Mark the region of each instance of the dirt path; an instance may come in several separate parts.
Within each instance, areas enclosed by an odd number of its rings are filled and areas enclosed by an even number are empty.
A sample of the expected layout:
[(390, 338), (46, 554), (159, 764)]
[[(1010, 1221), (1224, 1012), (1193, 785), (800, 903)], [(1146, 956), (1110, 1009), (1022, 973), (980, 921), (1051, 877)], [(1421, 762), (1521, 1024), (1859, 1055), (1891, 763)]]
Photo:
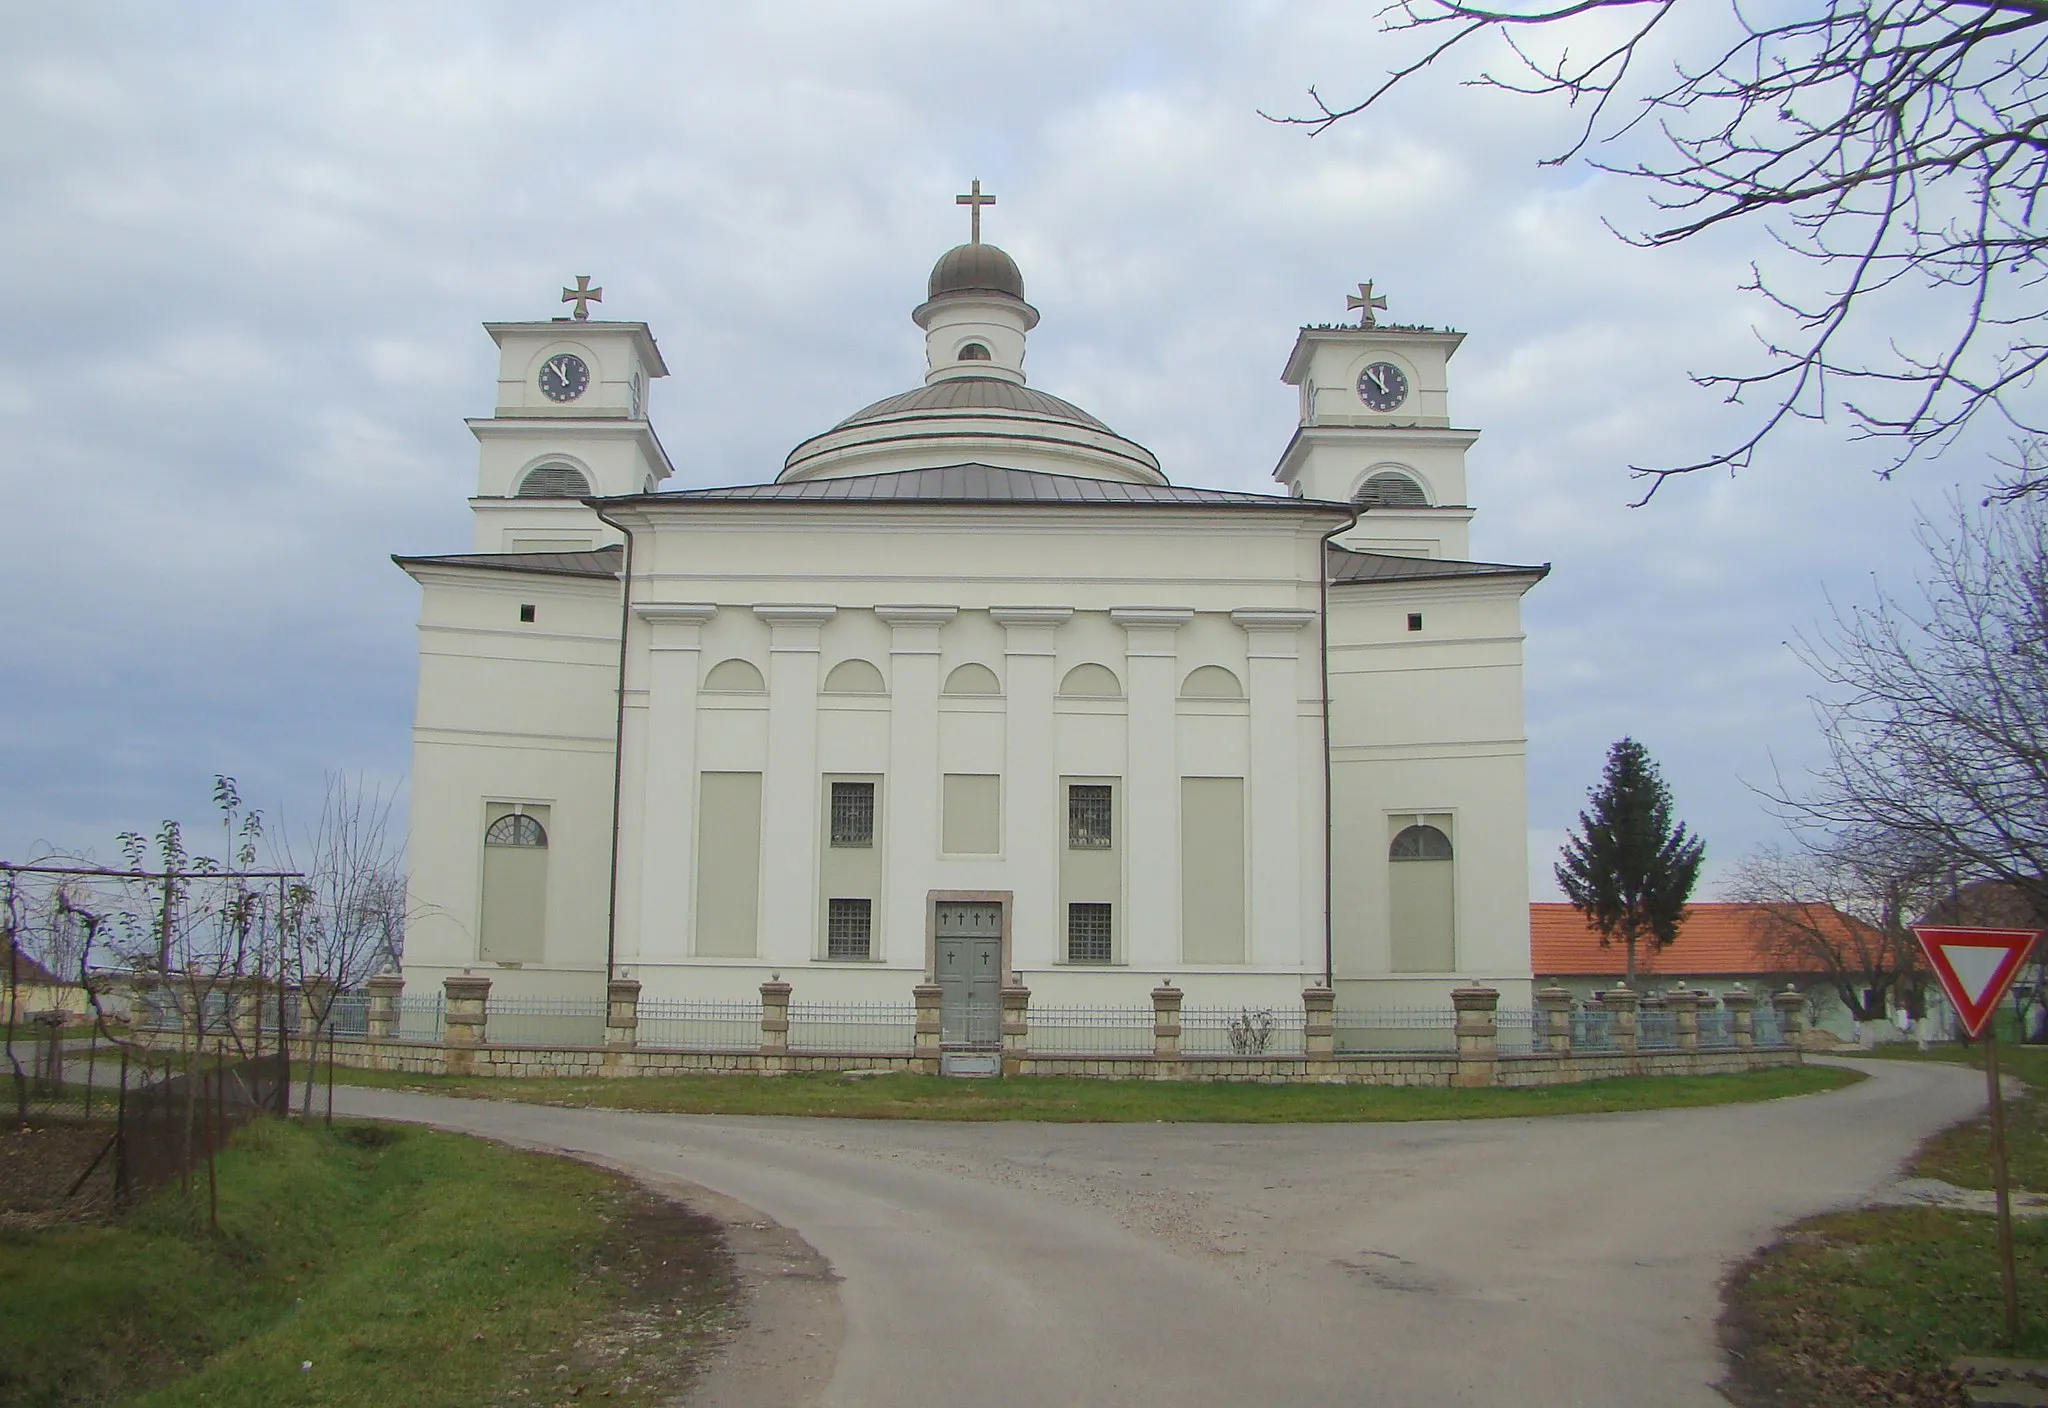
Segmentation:
[(654, 1181), (681, 1180), (738, 1202), (720, 1214), (750, 1260), (748, 1325), (694, 1402), (902, 1406), (965, 1399), (978, 1405), (1331, 1404), (1715, 1405), (1722, 1366), (1715, 1338), (1720, 1275), (1787, 1221), (1879, 1195), (1920, 1138), (1972, 1112), (1982, 1093), (1974, 1073), (1923, 1063), (1869, 1063), (1871, 1080), (1842, 1092), (1753, 1105), (1627, 1115), (1438, 1124), (1277, 1126), (951, 1124), (656, 1116), (349, 1090), (337, 1100), (349, 1113), (421, 1121), (597, 1159)]

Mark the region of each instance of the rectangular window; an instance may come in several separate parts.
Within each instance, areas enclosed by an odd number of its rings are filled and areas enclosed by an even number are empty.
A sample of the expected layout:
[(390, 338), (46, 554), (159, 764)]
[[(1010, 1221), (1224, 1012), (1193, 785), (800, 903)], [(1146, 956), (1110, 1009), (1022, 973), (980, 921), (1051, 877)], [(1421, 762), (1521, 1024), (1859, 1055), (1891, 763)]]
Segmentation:
[(1068, 789), (1069, 811), (1069, 850), (1103, 850), (1112, 848), (1112, 787), (1105, 784), (1070, 784)]
[(1068, 904), (1067, 962), (1075, 964), (1107, 964), (1112, 962), (1112, 907), (1109, 903), (1077, 902)]
[(870, 782), (836, 782), (831, 783), (830, 843), (833, 847), (850, 848), (870, 848), (874, 843), (875, 785)]
[(827, 959), (839, 961), (860, 961), (869, 959), (871, 950), (871, 921), (872, 901), (864, 898), (833, 898), (828, 901), (827, 944)]

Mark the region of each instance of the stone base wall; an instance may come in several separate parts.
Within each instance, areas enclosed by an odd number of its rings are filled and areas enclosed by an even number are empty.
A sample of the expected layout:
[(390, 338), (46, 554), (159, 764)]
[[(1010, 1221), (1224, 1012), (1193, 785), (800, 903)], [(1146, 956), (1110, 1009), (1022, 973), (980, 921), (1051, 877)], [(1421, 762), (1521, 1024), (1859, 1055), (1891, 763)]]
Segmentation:
[[(1118, 1079), (1452, 1087), (1479, 1084), (1515, 1088), (1574, 1083), (1625, 1076), (1710, 1075), (1801, 1064), (1802, 1054), (1794, 1047), (1636, 1053), (1502, 1054), (1460, 1081), (1461, 1061), (1447, 1054), (1342, 1055), (1333, 1058), (1028, 1055), (1007, 1064), (1011, 1075)], [(331, 1043), (335, 1059), (343, 1067), (411, 1074), (469, 1074), (484, 1077), (624, 1078), (675, 1075), (766, 1075), (860, 1071), (937, 1074), (936, 1060), (908, 1054), (712, 1052), (630, 1048), (466, 1047), (423, 1042), (343, 1037)], [(138, 1033), (150, 1045), (176, 1047), (176, 1033)], [(308, 1043), (292, 1041), (294, 1062), (308, 1059)], [(322, 1041), (319, 1056), (324, 1059), (329, 1044)]]

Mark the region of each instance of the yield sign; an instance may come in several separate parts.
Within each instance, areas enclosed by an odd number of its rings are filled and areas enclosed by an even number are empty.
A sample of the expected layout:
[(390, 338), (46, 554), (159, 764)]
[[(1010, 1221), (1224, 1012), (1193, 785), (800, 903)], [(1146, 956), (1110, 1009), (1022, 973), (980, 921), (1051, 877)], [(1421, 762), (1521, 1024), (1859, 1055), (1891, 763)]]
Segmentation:
[(1915, 926), (1913, 930), (1932, 968), (1972, 1038), (1979, 1037), (2032, 947), (2041, 937), (2041, 931), (1927, 926)]

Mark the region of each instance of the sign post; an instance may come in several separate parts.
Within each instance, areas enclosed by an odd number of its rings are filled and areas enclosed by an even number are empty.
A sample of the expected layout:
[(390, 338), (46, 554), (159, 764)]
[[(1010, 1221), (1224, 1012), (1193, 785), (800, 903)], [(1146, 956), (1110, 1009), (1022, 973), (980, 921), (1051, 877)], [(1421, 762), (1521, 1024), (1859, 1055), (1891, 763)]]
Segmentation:
[(2017, 1283), (2011, 1219), (2009, 1173), (1994, 1014), (2026, 958), (2042, 936), (2041, 931), (1917, 926), (1913, 930), (1932, 969), (1972, 1038), (1984, 1036), (1991, 1134), (1991, 1159), (1997, 1211), (1997, 1239), (2004, 1298), (2004, 1328), (2007, 1345), (2016, 1344), (2019, 1334)]

